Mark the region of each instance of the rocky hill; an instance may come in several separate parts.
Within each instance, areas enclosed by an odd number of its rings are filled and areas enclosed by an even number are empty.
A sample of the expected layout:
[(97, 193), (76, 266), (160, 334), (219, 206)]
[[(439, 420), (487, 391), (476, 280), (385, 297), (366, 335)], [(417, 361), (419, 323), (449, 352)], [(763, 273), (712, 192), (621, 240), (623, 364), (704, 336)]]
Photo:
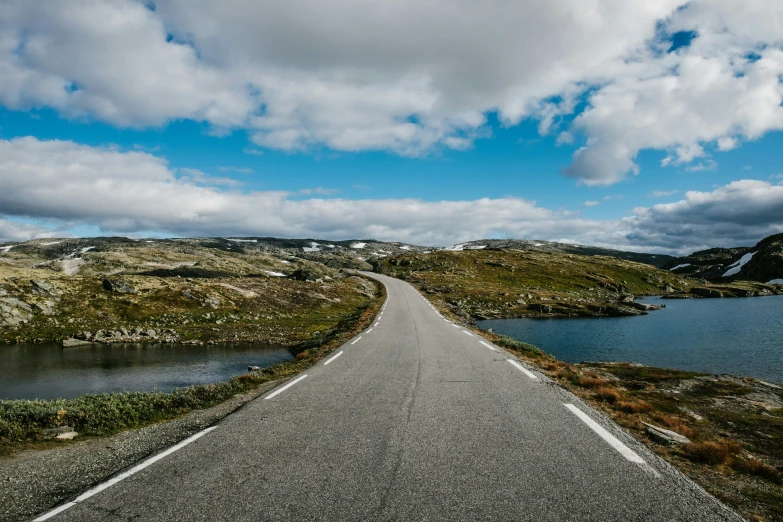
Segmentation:
[(657, 254), (637, 253), (576, 244), (552, 242), (541, 240), (497, 239), (474, 241), (455, 245), (444, 250), (456, 251), (486, 249), (500, 249), (530, 251), (549, 253), (574, 254), (584, 256), (603, 256), (653, 265), (660, 268), (667, 264), (674, 259), (672, 256)]
[(307, 253), (298, 246), (275, 245), (251, 240), (205, 239), (134, 240), (126, 238), (105, 237), (99, 238), (37, 240), (0, 247), (0, 341), (13, 342), (69, 339), (111, 342), (153, 341), (157, 342), (256, 341), (292, 345), (332, 330), (346, 317), (369, 305), (376, 293), (375, 284), (345, 271), (306, 258)]
[(777, 234), (764, 239), (752, 247), (716, 248), (695, 252), (691, 255), (670, 260), (662, 267), (672, 272), (692, 278), (700, 278), (717, 282), (743, 280), (754, 281), (772, 284), (783, 284), (783, 234)]

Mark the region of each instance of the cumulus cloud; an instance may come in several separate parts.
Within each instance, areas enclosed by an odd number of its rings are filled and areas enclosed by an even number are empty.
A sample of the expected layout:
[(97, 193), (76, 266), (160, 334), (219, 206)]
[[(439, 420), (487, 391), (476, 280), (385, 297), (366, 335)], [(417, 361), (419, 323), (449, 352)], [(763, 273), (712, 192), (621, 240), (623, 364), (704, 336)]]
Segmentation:
[(691, 191), (687, 192), (684, 199), (676, 202), (656, 205), (650, 208), (636, 208), (634, 216), (623, 219), (619, 227), (627, 230), (626, 237), (628, 242), (675, 252), (686, 252), (702, 248), (723, 247), (754, 244), (763, 237), (783, 232), (783, 187), (759, 180), (739, 180), (709, 192)]
[(44, 227), (0, 218), (0, 243), (19, 241), (25, 241), (38, 238), (55, 237), (58, 233)]
[[(163, 158), (144, 152), (92, 147), (65, 141), (43, 141), (29, 137), (0, 141), (0, 215), (32, 218), (58, 224), (60, 229), (81, 225), (98, 226), (104, 233), (133, 234), (151, 230), (165, 235), (198, 236), (253, 236), (320, 237), (326, 239), (371, 238), (437, 246), (490, 237), (535, 238), (595, 245), (628, 250), (681, 254), (708, 247), (751, 244), (768, 235), (783, 232), (783, 186), (760, 180), (737, 181), (709, 192), (687, 192), (681, 201), (635, 209), (633, 216), (618, 220), (589, 220), (581, 217), (578, 212), (546, 209), (520, 197), (486, 198), (469, 201), (424, 201), (416, 199), (364, 199), (324, 198), (332, 191), (314, 188), (309, 195), (283, 192), (245, 192), (221, 185), (204, 173), (185, 175), (170, 168)], [(56, 235), (51, 229), (0, 219), (0, 240), (17, 240)], [(603, 201), (619, 198), (608, 195)]]
[(442, 245), (500, 234), (517, 237), (549, 237), (567, 240), (589, 237), (599, 224), (566, 212), (558, 212), (539, 207), (532, 201), (514, 197), (468, 201), (427, 202), (415, 199), (371, 199), (357, 200), (316, 198), (300, 199), (302, 195), (324, 195), (332, 193), (330, 189), (312, 189), (302, 194), (282, 192), (244, 192), (222, 187), (205, 173), (186, 169), (172, 170), (162, 158), (143, 152), (91, 147), (67, 141), (44, 141), (28, 137), (0, 141), (0, 214), (36, 218), (70, 224), (93, 225), (108, 233), (130, 234), (142, 231), (158, 231), (165, 234), (192, 236), (251, 235), (294, 237), (321, 237), (326, 239), (371, 238), (435, 245)]
[[(541, 134), (557, 133), (561, 144), (584, 140), (565, 173), (590, 185), (610, 184), (639, 171), (634, 158), (641, 149), (660, 149), (669, 152), (667, 164), (685, 164), (783, 127), (780, 76), (783, 72), (783, 4), (775, 0), (661, 0), (651, 1), (601, 0), (587, 5), (577, 0), (526, 1), (408, 0), (377, 2), (294, 0), (285, 1), (203, 0), (70, 0), (7, 0), (0, 8), (0, 103), (13, 108), (54, 107), (67, 116), (95, 118), (123, 126), (157, 126), (178, 118), (209, 122), (219, 133), (233, 128), (247, 129), (255, 146), (297, 151), (324, 146), (341, 151), (388, 150), (407, 155), (423, 154), (439, 146), (462, 150), (487, 133), (487, 113), (496, 112), (506, 126), (536, 117)], [(669, 52), (671, 34), (695, 34), (687, 45)], [(572, 125), (565, 123), (575, 111), (580, 111)]]

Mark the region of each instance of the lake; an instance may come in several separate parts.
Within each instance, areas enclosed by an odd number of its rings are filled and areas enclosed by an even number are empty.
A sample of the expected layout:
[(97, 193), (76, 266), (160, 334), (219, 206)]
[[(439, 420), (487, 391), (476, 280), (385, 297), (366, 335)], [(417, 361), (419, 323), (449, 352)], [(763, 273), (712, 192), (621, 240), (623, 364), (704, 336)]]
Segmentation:
[(97, 344), (63, 349), (59, 344), (40, 344), (0, 345), (0, 399), (38, 399), (71, 398), (86, 394), (123, 391), (170, 391), (178, 387), (219, 382), (247, 372), (247, 367), (251, 365), (265, 367), (294, 358), (285, 348), (260, 344), (242, 343), (233, 344), (196, 346), (192, 345), (120, 344), (105, 345)]
[(756, 377), (783, 385), (783, 295), (751, 298), (671, 300), (656, 298), (640, 299), (644, 303), (666, 305), (666, 309), (650, 312), (647, 316), (608, 318), (525, 319), (504, 319), (480, 321), (477, 325), (537, 346), (561, 360), (571, 363), (586, 361), (628, 361), (659, 367)]

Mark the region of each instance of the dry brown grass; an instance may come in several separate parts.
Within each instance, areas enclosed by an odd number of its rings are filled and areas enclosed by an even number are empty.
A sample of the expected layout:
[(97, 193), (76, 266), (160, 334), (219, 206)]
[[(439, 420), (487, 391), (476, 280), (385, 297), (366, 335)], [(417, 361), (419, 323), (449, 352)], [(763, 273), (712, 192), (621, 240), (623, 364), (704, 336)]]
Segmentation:
[(696, 436), (696, 432), (691, 428), (679, 417), (672, 415), (661, 413), (657, 413), (652, 416), (652, 420), (675, 432), (691, 439)]
[(649, 403), (645, 401), (641, 400), (621, 400), (616, 403), (616, 408), (626, 413), (633, 414), (646, 413), (652, 410), (653, 406)]
[(578, 381), (578, 385), (587, 388), (597, 388), (605, 386), (607, 384), (607, 380), (596, 377), (588, 376), (583, 376)]
[(783, 473), (772, 467), (767, 465), (759, 460), (754, 458), (744, 458), (736, 457), (731, 460), (730, 465), (734, 470), (744, 474), (757, 476), (774, 483), (778, 485), (783, 485)]
[(725, 463), (731, 457), (738, 454), (742, 448), (735, 442), (726, 440), (722, 440), (717, 442), (712, 441), (700, 442), (696, 442), (684, 445), (682, 448), (684, 455), (692, 461), (712, 465), (717, 465)]
[(594, 397), (599, 400), (612, 404), (614, 404), (621, 400), (622, 397), (619, 392), (615, 389), (611, 387), (607, 386), (601, 386), (596, 389), (594, 393)]

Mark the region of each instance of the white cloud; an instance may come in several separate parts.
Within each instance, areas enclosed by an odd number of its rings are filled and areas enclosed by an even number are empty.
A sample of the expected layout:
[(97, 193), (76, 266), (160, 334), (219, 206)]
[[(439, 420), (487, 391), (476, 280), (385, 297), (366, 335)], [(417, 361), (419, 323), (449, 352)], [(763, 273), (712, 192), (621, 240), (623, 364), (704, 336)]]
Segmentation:
[[(514, 197), (468, 201), (427, 202), (415, 199), (294, 199), (298, 195), (284, 192), (242, 192), (217, 187), (207, 175), (194, 170), (183, 176), (169, 168), (164, 159), (142, 152), (123, 152), (110, 148), (96, 148), (65, 141), (42, 141), (30, 137), (0, 141), (0, 214), (37, 218), (70, 225), (93, 225), (108, 233), (130, 234), (141, 230), (173, 235), (320, 237), (327, 239), (339, 239), (365, 237), (434, 245), (442, 245), (494, 235), (498, 232), (518, 237), (545, 236), (564, 239), (588, 238), (600, 223), (581, 219), (577, 215), (545, 209), (528, 200)], [(330, 189), (311, 189), (310, 194), (331, 194)]]
[[(429, 202), (415, 199), (379, 199), (307, 198), (284, 192), (243, 192), (211, 183), (209, 177), (197, 180), (170, 169), (165, 159), (143, 152), (90, 147), (66, 141), (42, 141), (31, 137), (0, 141), (0, 215), (33, 218), (55, 224), (60, 229), (77, 226), (97, 227), (105, 233), (132, 234), (144, 231), (160, 235), (320, 237), (326, 239), (371, 238), (427, 245), (445, 245), (489, 237), (538, 238), (640, 251), (687, 253), (695, 249), (753, 243), (770, 234), (783, 232), (783, 186), (756, 180), (737, 181), (709, 192), (687, 192), (681, 201), (636, 209), (633, 216), (619, 220), (587, 220), (574, 211), (543, 209), (530, 200), (514, 197)], [(0, 219), (0, 239), (17, 240), (56, 235), (51, 229)], [(604, 202), (621, 196), (606, 196)]]
[(0, 243), (12, 241), (26, 241), (32, 239), (54, 237), (63, 235), (41, 226), (22, 223), (0, 218)]
[(686, 172), (714, 171), (717, 170), (717, 164), (714, 160), (708, 159), (708, 160), (694, 164), (689, 165), (685, 168)]
[(650, 208), (637, 208), (633, 217), (623, 219), (620, 228), (626, 228), (627, 242), (679, 252), (722, 246), (752, 245), (763, 237), (783, 232), (783, 187), (759, 180), (739, 180), (717, 188), (711, 192), (688, 191), (682, 201), (656, 205)]
[[(702, 156), (706, 144), (724, 151), (781, 126), (781, 3), (775, 0), (755, 0), (739, 4), (734, 0), (663, 0), (649, 1), (603, 0), (589, 5), (573, 0), (529, 1), (403, 0), (392, 2), (331, 1), (157, 0), (153, 11), (140, 0), (37, 0), (7, 0), (0, 8), (0, 103), (13, 108), (54, 107), (67, 116), (95, 118), (124, 126), (157, 126), (178, 118), (206, 121), (220, 133), (232, 128), (246, 128), (257, 146), (293, 150), (324, 146), (342, 151), (389, 150), (408, 155), (423, 154), (436, 147), (468, 148), (477, 137), (486, 136), (486, 114), (496, 110), (503, 124), (512, 125), (530, 116), (539, 119), (541, 134), (558, 133), (558, 143), (569, 143), (579, 131), (588, 138), (566, 173), (590, 184), (609, 184), (638, 169), (633, 162), (638, 151), (649, 147), (670, 151), (673, 163), (685, 163)], [(655, 34), (690, 29), (700, 34), (689, 47), (667, 54)], [(586, 92), (590, 104), (570, 129), (562, 130), (563, 118), (579, 109)], [(747, 59), (749, 51), (756, 51), (761, 59)]]
[(664, 197), (668, 197), (676, 194), (679, 193), (679, 190), (670, 190), (668, 191), (654, 190), (651, 195), (656, 198)]
[(584, 206), (588, 207), (592, 207), (596, 206), (600, 204), (600, 201), (594, 200), (588, 200), (583, 203)]

